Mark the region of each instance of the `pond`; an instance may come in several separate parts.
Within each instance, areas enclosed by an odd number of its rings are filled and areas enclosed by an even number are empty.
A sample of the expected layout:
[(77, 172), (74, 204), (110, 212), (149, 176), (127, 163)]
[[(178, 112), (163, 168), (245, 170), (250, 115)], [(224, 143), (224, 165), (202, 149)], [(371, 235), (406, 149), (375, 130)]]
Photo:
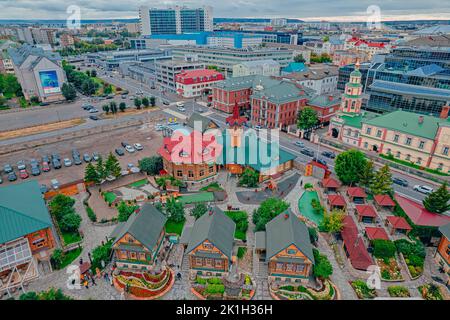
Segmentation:
[(312, 221), (318, 225), (320, 225), (322, 221), (323, 217), (323, 214), (316, 214), (313, 209), (311, 203), (312, 200), (315, 199), (318, 201), (320, 200), (316, 191), (305, 191), (300, 198), (298, 202), (298, 203), (300, 214)]

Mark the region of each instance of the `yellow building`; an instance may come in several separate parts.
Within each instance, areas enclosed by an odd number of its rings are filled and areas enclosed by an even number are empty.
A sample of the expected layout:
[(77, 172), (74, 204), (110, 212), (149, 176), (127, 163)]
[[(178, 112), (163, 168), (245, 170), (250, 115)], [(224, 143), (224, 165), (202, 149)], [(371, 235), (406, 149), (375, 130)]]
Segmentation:
[[(448, 111), (442, 113), (440, 118), (403, 111), (396, 111), (369, 120), (362, 123), (360, 147), (365, 150), (377, 152), (386, 155), (391, 155), (396, 159), (407, 161), (420, 166), (441, 171), (445, 173), (450, 173), (450, 122), (448, 118)], [(448, 105), (444, 111), (448, 110)]]

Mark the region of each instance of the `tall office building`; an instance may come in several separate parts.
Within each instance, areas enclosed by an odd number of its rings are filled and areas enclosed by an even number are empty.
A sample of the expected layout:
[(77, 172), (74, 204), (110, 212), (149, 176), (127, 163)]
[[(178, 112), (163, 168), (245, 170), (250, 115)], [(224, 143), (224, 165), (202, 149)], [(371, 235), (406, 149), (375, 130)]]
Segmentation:
[(141, 35), (164, 34), (179, 34), (191, 32), (208, 31), (213, 31), (213, 24), (212, 7), (206, 6), (199, 8), (189, 8), (177, 6), (173, 8), (160, 9), (154, 8), (150, 8), (146, 6), (141, 6), (139, 11)]

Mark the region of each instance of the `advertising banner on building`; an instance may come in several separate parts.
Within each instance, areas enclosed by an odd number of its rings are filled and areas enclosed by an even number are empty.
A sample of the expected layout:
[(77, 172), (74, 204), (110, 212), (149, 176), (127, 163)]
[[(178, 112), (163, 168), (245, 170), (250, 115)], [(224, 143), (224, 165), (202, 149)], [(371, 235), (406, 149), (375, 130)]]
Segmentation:
[(57, 73), (54, 69), (50, 71), (40, 71), (39, 74), (40, 79), (43, 90), (45, 94), (58, 93), (61, 91), (58, 80)]

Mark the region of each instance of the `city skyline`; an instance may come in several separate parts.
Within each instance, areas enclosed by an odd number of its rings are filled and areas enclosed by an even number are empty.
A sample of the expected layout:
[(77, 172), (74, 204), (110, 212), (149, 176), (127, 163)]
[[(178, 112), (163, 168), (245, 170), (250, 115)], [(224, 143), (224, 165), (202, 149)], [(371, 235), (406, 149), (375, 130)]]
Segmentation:
[(416, 0), (409, 1), (406, 9), (403, 1), (396, 1), (380, 0), (375, 3), (371, 1), (347, 1), (343, 3), (330, 3), (324, 0), (320, 0), (312, 2), (304, 0), (281, 0), (276, 3), (266, 0), (262, 1), (250, 0), (235, 0), (224, 3), (218, 3), (211, 0), (166, 1), (159, 2), (142, 0), (136, 0), (124, 7), (123, 1), (113, 0), (108, 1), (102, 0), (95, 0), (91, 1), (81, 0), (74, 1), (69, 4), (53, 0), (23, 0), (19, 1), (7, 0), (0, 0), (0, 5), (4, 10), (0, 10), (0, 19), (66, 19), (68, 15), (66, 11), (69, 5), (76, 5), (81, 8), (81, 19), (123, 19), (138, 18), (138, 7), (142, 5), (160, 7), (182, 5), (190, 7), (209, 5), (213, 7), (215, 17), (258, 18), (276, 18), (276, 17), (301, 19), (307, 21), (323, 20), (341, 22), (353, 22), (366, 21), (368, 16), (367, 8), (374, 5), (379, 7), (381, 11), (381, 20), (385, 21), (402, 20), (421, 20), (450, 19), (450, 4), (444, 5), (443, 1), (433, 0), (425, 2)]

